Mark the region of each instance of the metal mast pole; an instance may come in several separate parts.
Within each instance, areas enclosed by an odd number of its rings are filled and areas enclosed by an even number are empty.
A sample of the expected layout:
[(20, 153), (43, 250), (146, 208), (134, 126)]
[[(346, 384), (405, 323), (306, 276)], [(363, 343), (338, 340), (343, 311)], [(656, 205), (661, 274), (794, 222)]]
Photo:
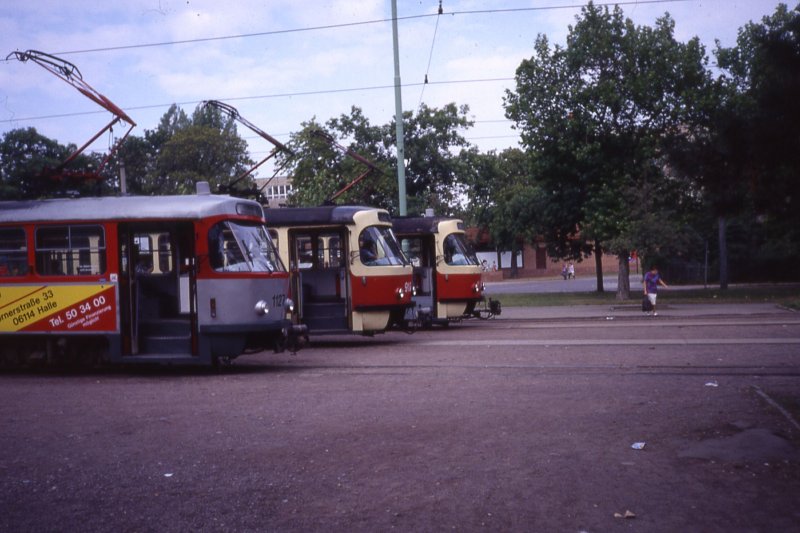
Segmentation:
[(391, 0), (392, 12), (393, 45), (394, 59), (394, 77), (395, 99), (396, 125), (397, 163), (397, 172), (399, 199), (399, 215), (404, 217), (407, 213), (406, 202), (406, 190), (405, 167), (403, 114), (401, 96), (401, 83), (399, 61), (399, 50), (397, 16), (397, 0)]

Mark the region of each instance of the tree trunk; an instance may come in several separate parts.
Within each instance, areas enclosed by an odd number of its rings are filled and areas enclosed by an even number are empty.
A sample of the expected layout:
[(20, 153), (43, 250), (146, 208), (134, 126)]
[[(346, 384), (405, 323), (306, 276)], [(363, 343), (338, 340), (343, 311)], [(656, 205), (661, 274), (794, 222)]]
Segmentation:
[(512, 246), (511, 255), (511, 266), (510, 277), (514, 279), (518, 278), (518, 274), (517, 259), (518, 251), (515, 246)]
[(718, 217), (718, 225), (719, 231), (718, 235), (719, 243), (719, 263), (720, 289), (725, 291), (728, 287), (729, 280), (728, 277), (728, 261), (727, 238), (727, 219), (723, 216)]
[(603, 250), (600, 242), (596, 240), (594, 244), (595, 267), (596, 271), (597, 287), (596, 292), (600, 293), (604, 293), (604, 282), (603, 271), (602, 258)]
[(629, 254), (625, 253), (618, 256), (618, 286), (616, 296), (616, 300), (627, 300), (630, 296), (630, 275), (629, 258)]

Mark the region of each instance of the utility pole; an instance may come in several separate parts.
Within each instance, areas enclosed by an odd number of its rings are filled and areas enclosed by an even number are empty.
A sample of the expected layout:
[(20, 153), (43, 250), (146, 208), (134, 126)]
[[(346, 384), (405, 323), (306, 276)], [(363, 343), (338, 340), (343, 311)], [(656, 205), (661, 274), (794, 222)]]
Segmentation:
[(399, 61), (399, 50), (397, 16), (397, 0), (391, 0), (392, 12), (393, 45), (394, 59), (394, 77), (395, 99), (396, 125), (397, 163), (397, 172), (399, 199), (399, 215), (404, 217), (407, 213), (406, 202), (406, 191), (405, 168), (403, 114), (402, 106), (401, 91), (401, 83)]

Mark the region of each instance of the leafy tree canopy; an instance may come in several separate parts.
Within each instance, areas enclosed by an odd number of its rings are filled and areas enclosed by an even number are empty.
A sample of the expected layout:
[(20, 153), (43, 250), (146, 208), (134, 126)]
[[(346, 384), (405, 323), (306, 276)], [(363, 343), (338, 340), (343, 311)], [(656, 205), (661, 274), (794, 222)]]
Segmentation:
[(102, 182), (94, 180), (88, 182), (78, 179), (69, 178), (72, 169), (83, 169), (88, 171), (99, 166), (100, 158), (92, 155), (81, 155), (61, 172), (62, 163), (78, 148), (74, 145), (61, 145), (56, 141), (40, 135), (34, 128), (8, 130), (0, 142), (0, 199), (29, 199), (100, 191), (103, 186)]
[[(570, 27), (566, 47), (552, 46), (544, 35), (537, 38), (533, 57), (522, 62), (516, 73), (516, 91), (506, 91), (506, 115), (515, 122), (531, 160), (533, 177), (544, 195), (543, 227), (550, 229), (546, 239), (557, 256), (577, 258), (588, 250), (574, 242), (599, 244), (620, 256), (620, 297), (627, 297), (627, 257), (631, 250), (662, 253), (675, 252), (682, 243), (668, 237), (686, 229), (680, 216), (676, 219), (674, 210), (685, 204), (684, 187), (676, 186), (664, 172), (662, 141), (666, 134), (690, 118), (691, 101), (706, 88), (707, 78), (703, 48), (697, 39), (681, 44), (673, 38), (674, 21), (667, 15), (657, 20), (655, 27), (635, 26), (618, 8), (599, 7), (590, 2)], [(643, 240), (642, 213), (647, 213), (652, 224), (644, 233), (658, 238)]]
[[(295, 155), (280, 154), (279, 158), (284, 162), (288, 159), (287, 171), (292, 175), (295, 193), (291, 201), (298, 205), (318, 205), (349, 184), (369, 168), (313, 133), (319, 130), (329, 136), (340, 146), (372, 162), (378, 169), (338, 198), (336, 202), (374, 205), (396, 212), (398, 201), (396, 167), (395, 123), (373, 126), (358, 107), (352, 107), (350, 114), (332, 118), (322, 125), (314, 119), (303, 124), (301, 130), (293, 134), (289, 146)], [(461, 167), (460, 150), (470, 147), (459, 131), (472, 125), (467, 118), (468, 108), (449, 104), (440, 110), (423, 105), (415, 112), (404, 112), (406, 168), (406, 182), (409, 213), (420, 213), (429, 207), (442, 214), (450, 213), (459, 208), (461, 184), (459, 177)]]

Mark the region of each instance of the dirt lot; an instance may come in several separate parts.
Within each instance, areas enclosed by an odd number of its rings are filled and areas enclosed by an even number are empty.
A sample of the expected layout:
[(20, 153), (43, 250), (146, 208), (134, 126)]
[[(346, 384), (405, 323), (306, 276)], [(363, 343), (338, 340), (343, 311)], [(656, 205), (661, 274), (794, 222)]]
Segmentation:
[(88, 372), (0, 373), (0, 531), (475, 531), (800, 531), (800, 429), (795, 425), (800, 411), (800, 316), (692, 318), (660, 317), (657, 322), (619, 316), (616, 320), (495, 320), (408, 335), (393, 333), (371, 339), (354, 337), (320, 339), (296, 356), (265, 354), (246, 356), (222, 372), (162, 369), (104, 369)]

